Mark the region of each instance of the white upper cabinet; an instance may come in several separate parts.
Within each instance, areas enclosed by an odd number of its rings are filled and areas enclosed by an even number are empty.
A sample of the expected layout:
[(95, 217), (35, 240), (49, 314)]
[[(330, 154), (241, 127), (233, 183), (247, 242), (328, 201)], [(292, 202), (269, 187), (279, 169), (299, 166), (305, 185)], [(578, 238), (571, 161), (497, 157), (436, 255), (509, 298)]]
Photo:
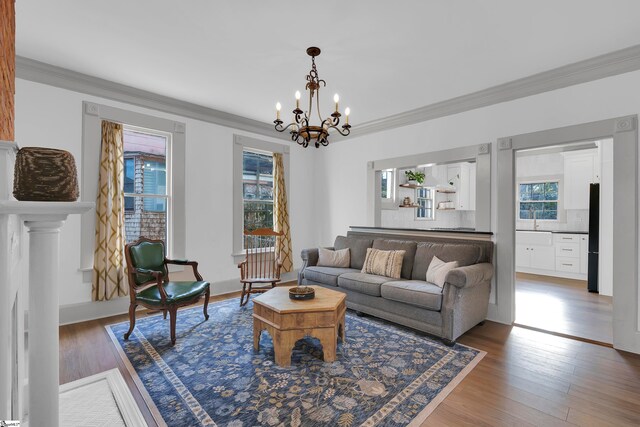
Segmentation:
[(597, 151), (594, 150), (587, 153), (582, 152), (570, 153), (563, 153), (564, 157), (564, 209), (589, 209), (589, 184), (600, 181), (600, 163)]
[(476, 167), (475, 163), (462, 162), (458, 164), (447, 166), (447, 174), (448, 182), (456, 188), (455, 203), (455, 209), (460, 210), (475, 210), (475, 202), (476, 182), (475, 184)]

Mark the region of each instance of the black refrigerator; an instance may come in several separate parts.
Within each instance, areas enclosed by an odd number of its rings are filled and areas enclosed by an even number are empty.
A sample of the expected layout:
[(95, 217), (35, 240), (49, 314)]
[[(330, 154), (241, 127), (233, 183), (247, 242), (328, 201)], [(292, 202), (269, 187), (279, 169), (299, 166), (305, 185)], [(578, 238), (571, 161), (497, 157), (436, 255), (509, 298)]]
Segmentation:
[(589, 200), (589, 223), (588, 246), (588, 291), (598, 293), (598, 268), (599, 246), (599, 227), (600, 187), (598, 183), (590, 183)]

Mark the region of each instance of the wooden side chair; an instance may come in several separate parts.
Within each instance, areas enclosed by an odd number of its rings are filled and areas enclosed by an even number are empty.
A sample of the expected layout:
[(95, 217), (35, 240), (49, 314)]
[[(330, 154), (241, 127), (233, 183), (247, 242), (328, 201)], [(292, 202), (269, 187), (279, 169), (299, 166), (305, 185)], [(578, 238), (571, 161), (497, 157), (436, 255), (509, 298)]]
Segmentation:
[[(130, 326), (128, 331), (123, 337), (127, 341), (135, 326), (135, 311), (138, 304), (152, 310), (162, 310), (166, 320), (167, 310), (170, 316), (170, 325), (171, 343), (175, 346), (176, 338), (176, 317), (178, 308), (196, 303), (204, 295), (205, 300), (203, 311), (206, 321), (209, 317), (207, 310), (210, 293), (210, 284), (201, 277), (197, 270), (198, 263), (193, 261), (166, 259), (164, 243), (160, 240), (153, 240), (142, 237), (135, 242), (125, 246), (125, 254), (130, 292), (130, 301), (129, 314)], [(196, 281), (169, 281), (167, 264), (191, 265)]]
[[(240, 302), (240, 306), (246, 305), (249, 300), (250, 294), (257, 293), (262, 293), (276, 286), (280, 279), (280, 272), (282, 265), (273, 249), (279, 236), (282, 236), (282, 232), (277, 232), (268, 228), (261, 228), (251, 231), (245, 230), (244, 235), (245, 254), (246, 254), (245, 260), (238, 264), (241, 274), (242, 291)], [(259, 287), (253, 287), (254, 284)]]

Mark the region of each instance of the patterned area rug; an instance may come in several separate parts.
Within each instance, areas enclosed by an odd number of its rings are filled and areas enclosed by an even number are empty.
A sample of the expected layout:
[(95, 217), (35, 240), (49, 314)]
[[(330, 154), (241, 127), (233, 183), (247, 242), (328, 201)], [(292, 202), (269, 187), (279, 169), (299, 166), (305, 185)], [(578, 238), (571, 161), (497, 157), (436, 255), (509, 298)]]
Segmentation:
[(170, 426), (210, 426), (243, 427), (260, 425), (269, 426), (390, 426), (419, 425), (486, 353), (457, 344), (452, 348), (402, 328), (371, 318), (361, 318), (346, 312), (346, 342), (338, 345), (337, 362), (323, 363), (320, 342), (313, 338), (305, 338), (297, 343), (292, 356), (292, 366), (284, 368), (275, 365), (272, 341), (267, 332), (263, 332), (258, 353), (253, 350), (252, 323), (252, 304), (240, 308), (235, 300), (209, 305), (210, 320), (204, 321), (201, 306), (179, 311), (177, 323), (177, 344), (172, 348), (169, 339), (169, 320), (164, 320), (161, 315), (139, 319), (130, 340), (125, 342), (122, 337), (128, 328), (128, 322), (107, 326), (108, 331), (152, 410)]

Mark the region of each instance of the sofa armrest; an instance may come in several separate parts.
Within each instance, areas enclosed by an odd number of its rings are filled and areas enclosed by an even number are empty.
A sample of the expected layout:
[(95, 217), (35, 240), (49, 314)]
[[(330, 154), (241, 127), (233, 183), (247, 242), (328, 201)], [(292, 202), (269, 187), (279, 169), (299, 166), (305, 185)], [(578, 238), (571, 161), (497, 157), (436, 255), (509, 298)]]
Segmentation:
[(488, 263), (480, 263), (473, 265), (455, 268), (447, 274), (445, 282), (450, 284), (459, 288), (464, 288), (471, 287), (492, 279), (494, 272), (494, 268), (492, 264)]
[(312, 248), (310, 249), (303, 249), (301, 252), (301, 257), (303, 261), (303, 268), (310, 266), (314, 266), (317, 265), (318, 260), (319, 256), (319, 252), (318, 248)]

